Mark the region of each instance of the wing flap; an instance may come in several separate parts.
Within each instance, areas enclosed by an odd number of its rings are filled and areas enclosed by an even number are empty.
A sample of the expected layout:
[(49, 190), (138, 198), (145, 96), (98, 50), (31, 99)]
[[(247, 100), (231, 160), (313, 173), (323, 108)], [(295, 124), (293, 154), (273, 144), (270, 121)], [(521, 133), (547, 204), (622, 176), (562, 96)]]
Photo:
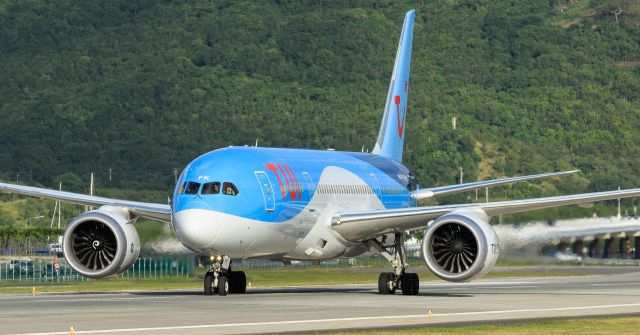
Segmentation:
[(163, 204), (148, 203), (114, 199), (55, 190), (19, 185), (0, 183), (0, 191), (5, 192), (52, 199), (75, 204), (94, 206), (110, 205), (124, 208), (135, 215), (168, 222), (171, 220), (171, 209), (169, 205)]
[(482, 210), (491, 216), (569, 205), (599, 201), (640, 196), (640, 189), (623, 190), (580, 194), (497, 202), (418, 207), (414, 208), (345, 213), (339, 213), (332, 218), (332, 227), (346, 239), (352, 241), (361, 241), (376, 237), (387, 233), (404, 231), (424, 227), (431, 220), (458, 209), (469, 209)]

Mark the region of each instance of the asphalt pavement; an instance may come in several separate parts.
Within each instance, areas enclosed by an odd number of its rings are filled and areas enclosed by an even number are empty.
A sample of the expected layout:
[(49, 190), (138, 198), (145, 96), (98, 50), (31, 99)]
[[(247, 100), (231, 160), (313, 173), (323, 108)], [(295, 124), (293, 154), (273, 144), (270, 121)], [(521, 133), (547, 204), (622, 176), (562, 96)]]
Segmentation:
[(640, 314), (640, 269), (630, 268), (602, 267), (592, 275), (561, 277), (488, 279), (458, 284), (441, 281), (422, 282), (419, 296), (378, 295), (376, 284), (269, 288), (250, 288), (246, 294), (225, 296), (203, 296), (200, 291), (134, 292), (111, 294), (0, 295), (0, 334), (69, 334), (70, 327), (74, 327), (76, 334), (207, 334), (266, 333), (300, 331), (319, 331), (337, 329), (381, 328), (462, 324), (504, 320), (524, 320), (622, 314)]

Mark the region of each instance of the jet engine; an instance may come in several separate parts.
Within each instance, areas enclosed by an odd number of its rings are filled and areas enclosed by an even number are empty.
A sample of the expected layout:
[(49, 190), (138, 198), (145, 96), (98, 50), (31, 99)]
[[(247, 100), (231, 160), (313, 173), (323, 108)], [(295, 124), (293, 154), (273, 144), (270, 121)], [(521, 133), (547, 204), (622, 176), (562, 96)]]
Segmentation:
[(431, 271), (437, 276), (445, 280), (455, 282), (467, 281), (482, 276), (493, 267), (499, 255), (499, 241), (494, 229), (488, 224), (489, 218), (482, 210), (458, 210), (442, 216), (426, 227), (422, 245), (423, 257)]
[(124, 272), (133, 264), (140, 254), (140, 240), (129, 213), (120, 207), (103, 206), (98, 209), (87, 212), (74, 218), (66, 228), (63, 239), (63, 251), (68, 264), (81, 275), (92, 278), (103, 278)]

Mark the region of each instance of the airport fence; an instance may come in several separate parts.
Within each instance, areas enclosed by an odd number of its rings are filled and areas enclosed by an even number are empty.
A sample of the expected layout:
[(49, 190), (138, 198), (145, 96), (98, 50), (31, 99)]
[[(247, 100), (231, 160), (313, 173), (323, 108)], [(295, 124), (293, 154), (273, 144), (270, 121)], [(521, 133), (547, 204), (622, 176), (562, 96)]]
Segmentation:
[[(84, 281), (89, 280), (79, 274), (66, 264), (63, 258), (56, 259), (52, 257), (34, 259), (28, 258), (6, 258), (0, 261), (0, 282), (29, 283), (34, 283), (78, 281)], [(115, 277), (116, 280), (122, 278), (148, 278), (171, 277), (193, 277), (196, 265), (192, 257), (183, 256), (185, 257), (141, 257), (125, 272)]]
[[(28, 258), (15, 256), (0, 258), (0, 284), (16, 284), (47, 283), (80, 282), (91, 280), (80, 275), (67, 265), (64, 258), (59, 258), (57, 264), (54, 257)], [(180, 255), (182, 256), (152, 257), (141, 257), (125, 272), (112, 278), (115, 280), (124, 279), (163, 278), (186, 278), (201, 277), (205, 271), (204, 267), (199, 266), (197, 258), (191, 255)], [(284, 263), (280, 261), (260, 260), (234, 260), (232, 264), (234, 270), (252, 271), (252, 269), (305, 268), (317, 267), (324, 268), (370, 268), (389, 269), (390, 264), (385, 258), (377, 254), (317, 262), (307, 261), (293, 261)], [(577, 264), (636, 266), (640, 265), (637, 260), (617, 259), (605, 259), (585, 258)], [(409, 268), (424, 267), (424, 260), (419, 257), (407, 257)], [(505, 261), (509, 264), (509, 258)]]
[[(0, 257), (0, 283), (51, 283), (73, 281), (84, 281), (89, 280), (76, 272), (68, 266), (64, 258), (46, 257), (31, 258), (16, 256)], [(115, 280), (122, 279), (176, 277), (187, 277), (201, 276), (204, 272), (204, 268), (198, 265), (198, 259), (192, 255), (181, 255), (179, 256), (166, 256), (140, 257), (127, 271), (115, 277)], [(385, 268), (389, 267), (389, 262), (383, 257), (377, 254), (364, 256), (316, 262), (308, 261), (293, 261), (284, 263), (280, 261), (260, 260), (234, 260), (232, 265), (235, 270), (268, 269), (273, 268), (336, 267), (354, 267)], [(407, 260), (410, 266), (424, 266), (422, 258), (410, 257)]]

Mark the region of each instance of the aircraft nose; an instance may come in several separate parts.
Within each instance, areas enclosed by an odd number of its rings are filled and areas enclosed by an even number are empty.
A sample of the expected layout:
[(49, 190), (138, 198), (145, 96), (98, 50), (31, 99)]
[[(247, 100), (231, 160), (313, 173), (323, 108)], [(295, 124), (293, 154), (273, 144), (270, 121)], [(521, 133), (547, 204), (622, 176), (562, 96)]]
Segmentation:
[(174, 226), (176, 234), (181, 242), (194, 251), (200, 251), (212, 247), (218, 234), (219, 224), (216, 218), (215, 212), (202, 209), (188, 209), (174, 213)]

